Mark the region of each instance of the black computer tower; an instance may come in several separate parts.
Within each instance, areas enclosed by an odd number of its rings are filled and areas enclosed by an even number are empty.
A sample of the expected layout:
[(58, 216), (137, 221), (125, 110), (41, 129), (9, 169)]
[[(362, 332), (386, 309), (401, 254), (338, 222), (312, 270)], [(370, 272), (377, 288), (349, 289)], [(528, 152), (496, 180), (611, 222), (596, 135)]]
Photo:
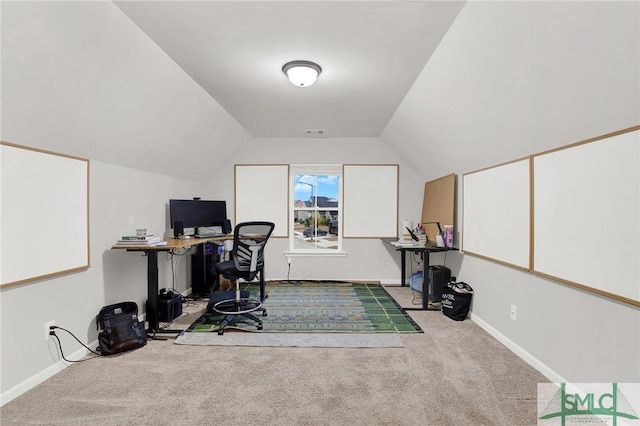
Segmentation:
[(428, 309), (430, 303), (438, 303), (442, 301), (442, 293), (451, 278), (451, 273), (450, 269), (442, 265), (432, 265), (428, 267), (427, 281), (423, 282), (427, 286), (428, 292), (422, 291), (422, 309)]
[(191, 259), (192, 297), (209, 297), (211, 293), (218, 286), (218, 276), (215, 272), (214, 266), (217, 261), (217, 244), (211, 243), (206, 243), (198, 247), (198, 252), (192, 255)]
[(182, 295), (176, 292), (165, 292), (164, 294), (162, 290), (158, 298), (157, 307), (157, 313), (158, 321), (165, 322), (170, 322), (182, 315), (182, 307), (183, 299)]

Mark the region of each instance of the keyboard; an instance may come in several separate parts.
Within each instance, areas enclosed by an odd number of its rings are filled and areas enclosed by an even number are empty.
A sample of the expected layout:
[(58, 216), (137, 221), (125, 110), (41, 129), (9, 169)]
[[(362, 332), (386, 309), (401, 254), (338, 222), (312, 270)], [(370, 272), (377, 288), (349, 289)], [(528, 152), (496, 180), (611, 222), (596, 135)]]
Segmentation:
[(194, 236), (197, 238), (209, 238), (222, 237), (227, 236), (227, 234), (221, 233), (207, 233), (205, 234), (198, 234)]

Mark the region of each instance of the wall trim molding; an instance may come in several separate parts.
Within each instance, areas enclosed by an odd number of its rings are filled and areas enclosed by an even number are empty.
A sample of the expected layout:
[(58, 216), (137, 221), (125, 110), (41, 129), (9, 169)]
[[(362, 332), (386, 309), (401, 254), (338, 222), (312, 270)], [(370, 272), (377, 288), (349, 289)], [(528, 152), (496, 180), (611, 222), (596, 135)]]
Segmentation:
[[(14, 399), (18, 397), (54, 376), (70, 366), (71, 364), (61, 359), (43, 370), (26, 379), (10, 389), (4, 392), (0, 396), (0, 406), (3, 406)], [(71, 354), (66, 356), (67, 359), (74, 361), (80, 360), (92, 352), (84, 348), (80, 348), (80, 349)], [(86, 346), (97, 347), (98, 343), (98, 339)]]
[(470, 319), (480, 327), (522, 359), (528, 364), (549, 379), (552, 383), (567, 383), (566, 379), (521, 347), (501, 333), (496, 329), (480, 318), (471, 312)]

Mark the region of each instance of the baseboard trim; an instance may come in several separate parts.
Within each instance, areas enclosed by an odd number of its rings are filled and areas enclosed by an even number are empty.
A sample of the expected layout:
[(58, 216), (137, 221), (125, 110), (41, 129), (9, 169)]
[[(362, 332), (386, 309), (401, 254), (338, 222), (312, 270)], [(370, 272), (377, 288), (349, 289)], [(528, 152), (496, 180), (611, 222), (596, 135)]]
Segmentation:
[[(0, 406), (2, 406), (49, 379), (70, 366), (72, 364), (62, 360), (60, 360), (55, 363), (18, 384), (0, 395)], [(81, 348), (70, 355), (66, 355), (66, 358), (72, 361), (78, 361), (92, 352), (84, 348)], [(97, 347), (98, 342), (97, 340), (88, 345), (90, 347)]]
[(476, 314), (471, 313), (469, 318), (480, 327), (522, 359), (529, 365), (534, 368), (554, 383), (566, 383), (567, 381), (559, 374), (535, 357), (480, 318)]
[[(373, 279), (369, 278), (365, 279), (356, 279), (352, 278), (346, 279), (340, 279), (336, 278), (331, 280), (339, 281), (352, 282), (372, 283), (374, 282), (384, 286), (401, 286), (400, 280), (396, 279)], [(266, 282), (273, 281), (299, 281), (306, 280), (310, 281), (321, 280), (327, 280), (323, 278), (303, 278), (305, 279), (297, 278), (270, 278), (266, 280)]]

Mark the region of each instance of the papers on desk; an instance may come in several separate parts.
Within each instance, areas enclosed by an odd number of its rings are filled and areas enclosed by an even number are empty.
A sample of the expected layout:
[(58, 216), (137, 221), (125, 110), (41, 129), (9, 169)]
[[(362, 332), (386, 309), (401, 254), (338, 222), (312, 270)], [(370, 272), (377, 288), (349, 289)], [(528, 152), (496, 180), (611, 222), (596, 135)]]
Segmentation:
[(129, 236), (124, 236), (116, 242), (115, 246), (158, 246), (167, 245), (167, 242), (160, 237), (155, 237), (151, 235), (148, 235), (143, 237)]
[(404, 240), (397, 240), (399, 241), (394, 241), (390, 243), (396, 247), (417, 247), (424, 246), (425, 242), (424, 241)]

